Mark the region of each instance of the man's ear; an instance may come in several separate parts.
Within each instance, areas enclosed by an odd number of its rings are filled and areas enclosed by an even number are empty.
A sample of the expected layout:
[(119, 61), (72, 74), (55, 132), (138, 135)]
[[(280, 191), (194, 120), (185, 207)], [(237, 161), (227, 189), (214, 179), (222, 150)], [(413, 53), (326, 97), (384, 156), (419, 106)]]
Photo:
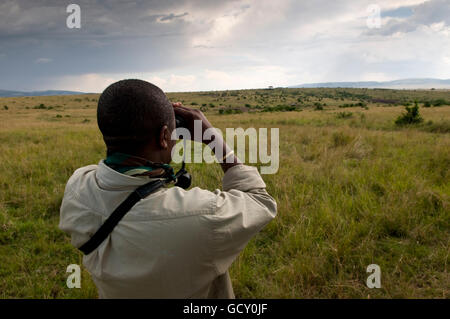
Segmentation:
[(171, 133), (167, 125), (164, 125), (161, 129), (160, 133), (159, 142), (159, 146), (163, 149), (168, 149), (170, 144), (171, 134)]

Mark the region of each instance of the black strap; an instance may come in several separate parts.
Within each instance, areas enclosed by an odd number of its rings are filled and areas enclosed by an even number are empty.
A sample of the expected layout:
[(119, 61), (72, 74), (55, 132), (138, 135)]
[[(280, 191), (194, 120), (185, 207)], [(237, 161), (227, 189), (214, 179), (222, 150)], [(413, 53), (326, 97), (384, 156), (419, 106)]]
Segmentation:
[(156, 180), (158, 181), (153, 181), (139, 187), (134, 191), (114, 210), (108, 218), (90, 239), (78, 249), (86, 255), (90, 254), (93, 251), (108, 237), (115, 227), (129, 210), (138, 202), (142, 199), (149, 195), (149, 194), (163, 186), (166, 183), (162, 180)]

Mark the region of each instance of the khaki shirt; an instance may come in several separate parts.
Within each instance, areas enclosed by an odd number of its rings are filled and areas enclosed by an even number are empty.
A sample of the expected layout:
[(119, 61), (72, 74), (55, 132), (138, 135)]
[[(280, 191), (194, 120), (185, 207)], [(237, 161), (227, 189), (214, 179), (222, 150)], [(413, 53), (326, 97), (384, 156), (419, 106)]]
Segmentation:
[[(255, 167), (238, 165), (228, 169), (223, 178), (223, 190), (208, 191), (197, 187), (187, 190), (177, 187), (161, 188), (136, 204), (117, 225), (107, 239), (94, 251), (83, 258), (83, 263), (97, 286), (100, 298), (235, 298), (228, 271), (229, 267), (251, 238), (276, 216), (277, 207), (275, 201), (265, 190), (266, 185)], [(135, 177), (122, 174), (108, 167), (102, 160), (98, 165), (90, 165), (77, 169), (67, 183), (60, 211), (60, 229), (70, 234), (72, 244), (78, 248), (90, 238), (119, 204), (139, 186), (151, 181), (149, 177)]]

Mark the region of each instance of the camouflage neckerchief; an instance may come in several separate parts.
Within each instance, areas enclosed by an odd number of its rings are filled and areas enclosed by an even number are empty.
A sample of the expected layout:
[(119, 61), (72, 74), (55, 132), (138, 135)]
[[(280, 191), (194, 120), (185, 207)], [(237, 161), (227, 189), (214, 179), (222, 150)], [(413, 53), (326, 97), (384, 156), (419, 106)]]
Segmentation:
[(131, 155), (123, 153), (116, 152), (106, 157), (104, 161), (106, 165), (120, 173), (131, 176), (137, 176), (160, 177), (166, 177), (172, 175), (173, 177), (173, 169), (167, 164), (154, 163), (143, 158), (138, 157)]

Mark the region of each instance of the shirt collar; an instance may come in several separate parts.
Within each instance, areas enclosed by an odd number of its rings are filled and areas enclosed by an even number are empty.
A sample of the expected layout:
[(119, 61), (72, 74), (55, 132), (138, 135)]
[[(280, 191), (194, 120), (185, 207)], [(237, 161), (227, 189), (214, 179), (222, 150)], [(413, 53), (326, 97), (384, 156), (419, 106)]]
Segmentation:
[(138, 176), (140, 177), (131, 176), (120, 173), (109, 167), (105, 164), (103, 158), (99, 163), (96, 172), (96, 179), (98, 183), (101, 188), (119, 190), (123, 190), (134, 189), (138, 187), (151, 181), (157, 180), (161, 178), (153, 178), (146, 176)]

